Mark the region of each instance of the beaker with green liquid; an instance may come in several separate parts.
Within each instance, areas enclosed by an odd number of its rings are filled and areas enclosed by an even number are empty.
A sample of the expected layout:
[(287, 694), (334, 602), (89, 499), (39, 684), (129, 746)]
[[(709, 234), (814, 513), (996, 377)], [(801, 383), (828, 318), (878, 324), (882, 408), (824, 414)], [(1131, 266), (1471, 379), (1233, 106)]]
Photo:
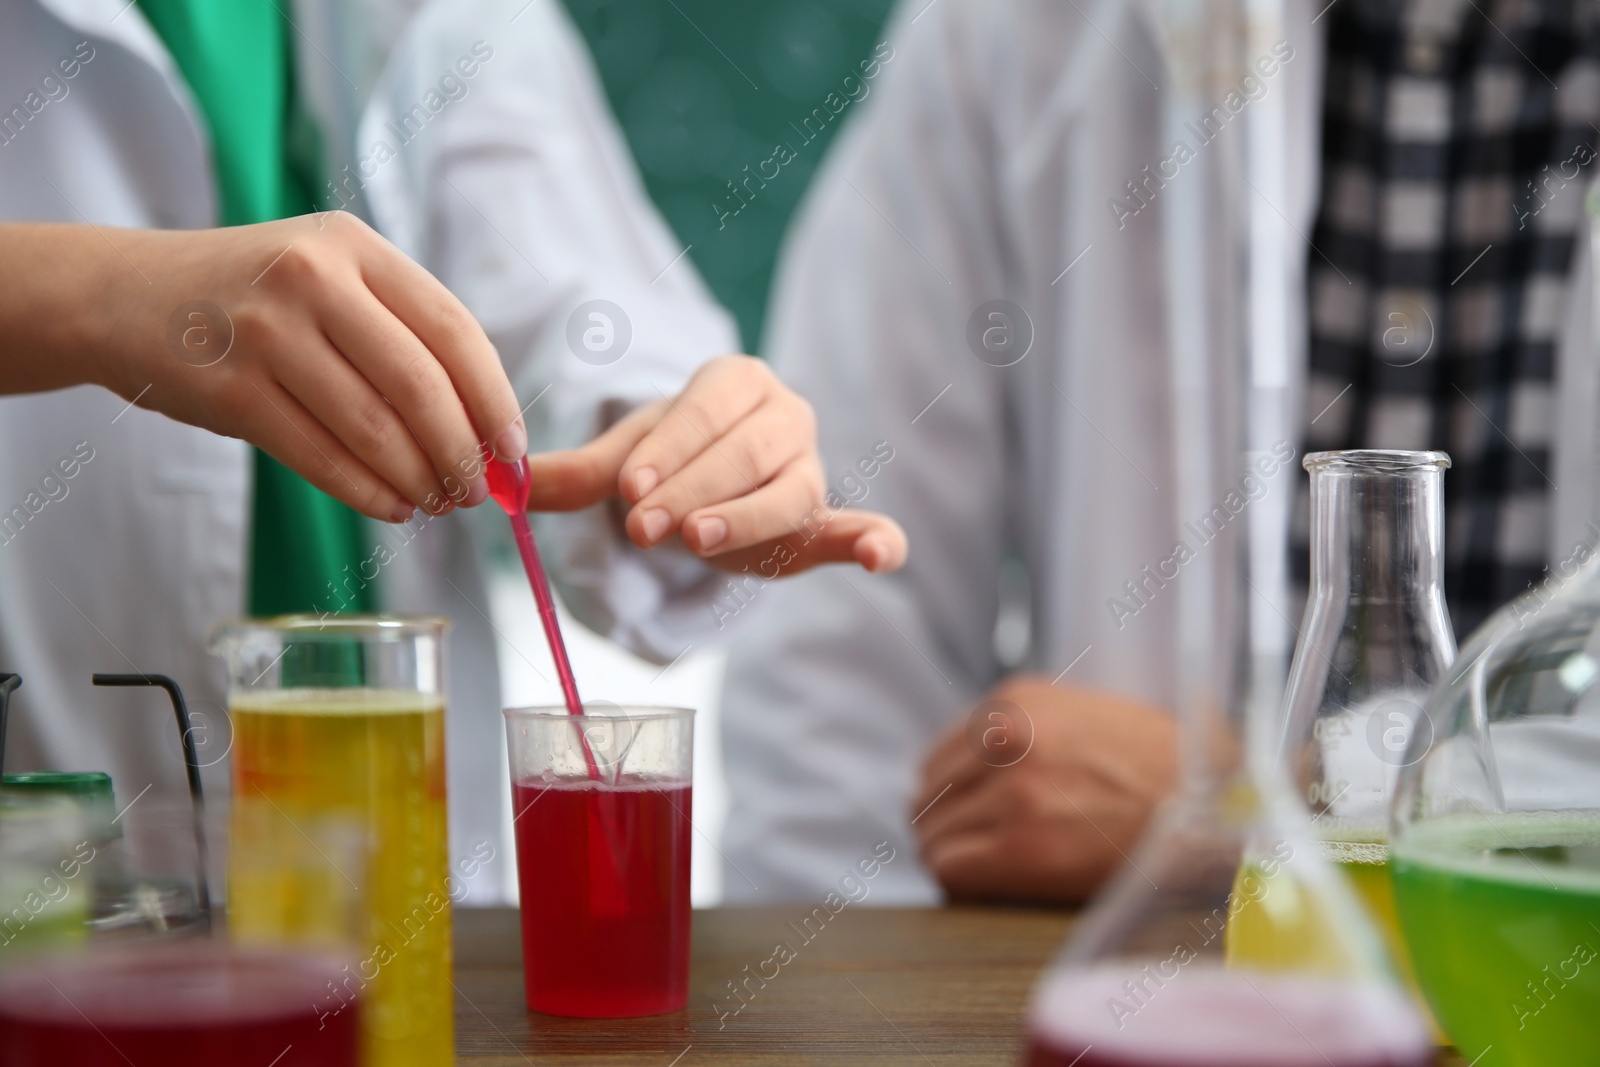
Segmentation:
[(1600, 558), (1587, 547), (1569, 569), (1556, 568), (1544, 584), (1501, 610), (1467, 641), (1460, 658), (1427, 705), (1433, 737), (1418, 737), (1397, 785), (1390, 861), (1398, 915), (1420, 985), (1440, 1025), (1468, 1061), (1483, 1067), (1536, 1067), (1593, 1062), (1595, 1037), (1600, 1033)]
[(0, 969), (36, 952), (79, 944), (85, 939), (90, 911), (90, 879), (81, 874), (94, 853), (83, 809), (64, 796), (24, 792), (17, 789), (0, 789)]
[[(1398, 915), (1419, 983), (1439, 1023), (1468, 1062), (1480, 1067), (1543, 1067), (1596, 1062), (1595, 1040), (1600, 1034), (1600, 549), (1584, 543), (1547, 567), (1545, 579), (1489, 618), (1465, 643), (1460, 656), (1425, 706), (1431, 735), (1414, 737), (1397, 782), (1391, 825), (1391, 864)], [(1586, 204), (1590, 261), (1600, 264), (1600, 191), (1592, 190)], [(1592, 512), (1588, 530), (1595, 531), (1600, 512)]]

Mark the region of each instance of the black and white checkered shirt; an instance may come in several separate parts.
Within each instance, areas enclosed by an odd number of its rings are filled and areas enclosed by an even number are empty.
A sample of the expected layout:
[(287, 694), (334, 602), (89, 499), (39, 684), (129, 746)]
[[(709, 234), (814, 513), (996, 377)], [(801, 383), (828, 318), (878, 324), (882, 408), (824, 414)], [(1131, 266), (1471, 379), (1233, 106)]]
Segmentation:
[[(1328, 49), (1323, 125), (1322, 190), (1308, 275), (1311, 334), (1306, 451), (1363, 447), (1445, 450), (1455, 462), (1446, 479), (1447, 600), (1462, 638), (1490, 612), (1543, 576), (1552, 507), (1551, 467), (1557, 411), (1556, 356), (1575, 251), (1583, 239), (1588, 165), (1600, 149), (1600, 0), (1337, 0), (1326, 13)], [(1302, 505), (1293, 557), (1304, 569), (1306, 541)]]

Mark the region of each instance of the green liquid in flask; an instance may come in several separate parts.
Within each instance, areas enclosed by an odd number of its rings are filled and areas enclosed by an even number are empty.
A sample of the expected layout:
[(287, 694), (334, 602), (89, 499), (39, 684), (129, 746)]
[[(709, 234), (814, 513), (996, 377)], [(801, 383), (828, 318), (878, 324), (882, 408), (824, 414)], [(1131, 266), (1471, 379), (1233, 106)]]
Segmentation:
[(1415, 826), (1390, 858), (1399, 914), (1415, 972), (1439, 1023), (1467, 1059), (1483, 1067), (1545, 1067), (1592, 1062), (1600, 1012), (1600, 815), (1588, 812), (1463, 816)]

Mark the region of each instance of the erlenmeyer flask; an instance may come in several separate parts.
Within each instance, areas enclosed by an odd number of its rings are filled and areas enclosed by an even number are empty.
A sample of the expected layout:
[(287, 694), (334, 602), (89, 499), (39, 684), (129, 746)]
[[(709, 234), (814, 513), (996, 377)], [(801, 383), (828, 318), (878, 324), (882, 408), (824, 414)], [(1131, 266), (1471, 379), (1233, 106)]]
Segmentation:
[[(1030, 1067), (1420, 1067), (1433, 1063), (1434, 1048), (1425, 1022), (1394, 976), (1378, 932), (1313, 833), (1315, 825), (1272, 757), (1278, 732), (1272, 704), (1227, 694), (1227, 678), (1211, 678), (1212, 700), (1195, 691), (1182, 706), (1185, 751), (1183, 784), (1119, 875), (1087, 912), (1068, 944), (1037, 984), (1030, 1011)], [(1273, 948), (1243, 960), (1229, 945), (1242, 928), (1256, 945), (1295, 946), (1294, 952)], [(1210, 636), (1226, 632), (1227, 619), (1219, 619)]]
[[(1343, 870), (1383, 932), (1397, 963), (1405, 966), (1387, 865), (1388, 819), (1394, 783), (1432, 687), (1445, 673), (1456, 652), (1443, 595), (1442, 476), (1450, 461), (1444, 453), (1362, 450), (1312, 454), (1303, 461), (1311, 477), (1311, 567), (1309, 596), (1285, 699), (1280, 757), (1284, 774), (1312, 811), (1311, 834), (1326, 856)], [(1263, 908), (1243, 911), (1229, 933), (1229, 963), (1267, 966), (1292, 961), (1316, 947), (1281, 938)]]
[[(1425, 1026), (1388, 968), (1380, 939), (1348, 887), (1309, 835), (1309, 815), (1276, 766), (1280, 687), (1269, 662), (1279, 646), (1266, 636), (1279, 620), (1250, 625), (1252, 602), (1272, 603), (1265, 553), (1250, 554), (1247, 533), (1262, 512), (1244, 513), (1244, 500), (1260, 482), (1251, 463), (1282, 428), (1282, 373), (1286, 341), (1268, 342), (1270, 314), (1259, 316), (1264, 251), (1289, 246), (1293, 233), (1251, 233), (1251, 226), (1280, 217), (1255, 208), (1258, 191), (1278, 188), (1261, 178), (1256, 150), (1269, 153), (1283, 138), (1251, 136), (1251, 166), (1246, 168), (1246, 115), (1224, 127), (1164, 190), (1160, 208), (1176, 471), (1174, 533), (1197, 523), (1209, 530), (1175, 583), (1177, 708), (1183, 748), (1180, 787), (1122, 870), (1089, 908), (1063, 952), (1039, 980), (1030, 1011), (1031, 1063), (1044, 1067), (1424, 1067), (1434, 1056)], [(1240, 0), (1146, 0), (1140, 15), (1163, 48), (1163, 137), (1170, 143), (1202, 127), (1242, 73), (1278, 36), (1272, 4)], [(1228, 930), (1248, 908), (1269, 916), (1282, 935), (1318, 945), (1304, 960), (1229, 968), (1224, 957)]]
[[(1317, 837), (1318, 829), (1275, 757), (1280, 732), (1275, 700), (1251, 700), (1243, 688), (1241, 598), (1231, 595), (1230, 558), (1243, 532), (1209, 543), (1218, 555), (1211, 570), (1193, 570), (1180, 587), (1183, 766), (1181, 786), (1123, 870), (1089, 909), (1069, 943), (1038, 983), (1030, 1011), (1031, 1067), (1422, 1067), (1433, 1062), (1433, 1044), (1424, 1021), (1394, 976), (1381, 938)], [(1258, 950), (1242, 955), (1233, 944), (1240, 930)]]

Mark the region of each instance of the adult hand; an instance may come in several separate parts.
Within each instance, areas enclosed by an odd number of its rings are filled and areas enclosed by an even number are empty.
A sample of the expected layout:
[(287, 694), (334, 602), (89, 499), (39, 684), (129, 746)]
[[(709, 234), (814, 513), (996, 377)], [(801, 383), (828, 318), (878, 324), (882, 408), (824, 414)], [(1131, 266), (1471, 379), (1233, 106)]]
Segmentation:
[(12, 393), (93, 381), (146, 408), (258, 446), (329, 493), (376, 520), (403, 521), (419, 505), (436, 514), (486, 497), (480, 442), (489, 441), (503, 458), (520, 458), (527, 446), (515, 396), (493, 346), (466, 308), (436, 279), (352, 215), (336, 212), (253, 225), (200, 231), (117, 230), (82, 226), (0, 226), (0, 246), (9, 256), (0, 281), (16, 283), (0, 299), (0, 322), (26, 318), (28, 293), (50, 302), (70, 293), (72, 314), (0, 348)]
[(998, 686), (977, 709), (938, 741), (927, 755), (912, 813), (923, 860), (951, 898), (1077, 902), (1087, 897), (1124, 861), (1158, 803), (1175, 785), (1177, 770), (1176, 726), (1161, 709), (1107, 693), (1054, 685), (1041, 678), (1020, 675)]
[(892, 519), (870, 512), (828, 507), (811, 405), (783, 384), (762, 361), (746, 356), (723, 356), (704, 364), (678, 396), (644, 405), (580, 449), (533, 456), (530, 510), (575, 511), (619, 495), (629, 506), (625, 527), (631, 540), (641, 548), (653, 547), (676, 535), (695, 553), (732, 572), (748, 566), (769, 578), (796, 573), (823, 563), (853, 561), (873, 572), (898, 570), (908, 555), (905, 533)]

